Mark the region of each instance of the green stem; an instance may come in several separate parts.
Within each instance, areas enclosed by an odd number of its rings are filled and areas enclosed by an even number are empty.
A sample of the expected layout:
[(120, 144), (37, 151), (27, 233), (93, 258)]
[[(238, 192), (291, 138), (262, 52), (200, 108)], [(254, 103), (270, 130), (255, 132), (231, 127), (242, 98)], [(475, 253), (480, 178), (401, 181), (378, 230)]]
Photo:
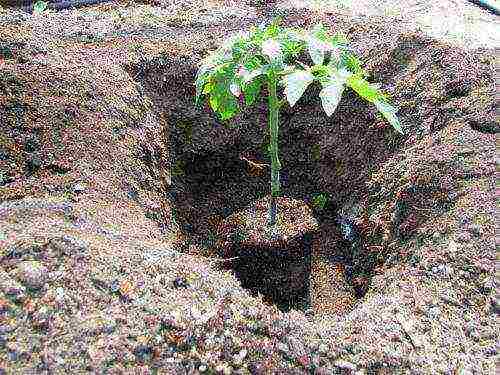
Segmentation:
[(273, 227), (276, 223), (277, 209), (277, 197), (279, 196), (280, 190), (279, 172), (281, 168), (281, 164), (278, 155), (278, 136), (279, 110), (280, 104), (276, 94), (277, 80), (276, 74), (272, 73), (269, 76), (268, 87), (269, 95), (268, 99), (269, 107), (269, 118), (271, 162), (271, 201), (269, 215), (269, 225)]

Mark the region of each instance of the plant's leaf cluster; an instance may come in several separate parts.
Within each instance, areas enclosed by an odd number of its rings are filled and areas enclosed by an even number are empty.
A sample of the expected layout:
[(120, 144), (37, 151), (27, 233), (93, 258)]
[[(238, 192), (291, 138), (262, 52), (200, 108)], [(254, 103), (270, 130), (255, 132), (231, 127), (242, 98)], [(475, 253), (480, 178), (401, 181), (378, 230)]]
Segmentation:
[(37, 14), (41, 13), (47, 9), (47, 7), (48, 3), (45, 1), (39, 0), (34, 3), (33, 8), (34, 13)]
[[(275, 77), (280, 79), (279, 83), (284, 87), (284, 94), (290, 106), (294, 106), (312, 82), (318, 81), (322, 87), (319, 96), (327, 116), (331, 116), (337, 108), (346, 85), (368, 102), (372, 103), (398, 132), (403, 133), (400, 123), (396, 116), (397, 109), (387, 102), (387, 97), (380, 91), (378, 86), (366, 81), (367, 74), (361, 66), (361, 62), (349, 46), (347, 37), (339, 32), (331, 36), (326, 28), (320, 23), (308, 31), (290, 28), (279, 28), (280, 18), (276, 18), (268, 27), (263, 24), (253, 28), (248, 32), (240, 32), (226, 40), (221, 47), (206, 58), (198, 70), (196, 80), (196, 103), (199, 104), (202, 95), (209, 95), (210, 106), (224, 120), (229, 119), (237, 113), (240, 102), (249, 105), (254, 104), (259, 97), (262, 85)], [(303, 50), (307, 50), (314, 64), (310, 67), (295, 60)]]
[(327, 194), (322, 193), (317, 195), (312, 199), (313, 206), (320, 209), (324, 209), (326, 204), (328, 200), (328, 198)]

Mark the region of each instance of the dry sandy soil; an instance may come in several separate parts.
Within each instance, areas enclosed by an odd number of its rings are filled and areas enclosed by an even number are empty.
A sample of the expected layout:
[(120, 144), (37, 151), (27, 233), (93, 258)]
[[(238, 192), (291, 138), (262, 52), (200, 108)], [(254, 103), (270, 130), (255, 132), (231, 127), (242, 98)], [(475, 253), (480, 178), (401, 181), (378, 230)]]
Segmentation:
[[(494, 374), (498, 355), (498, 310), (495, 230), (497, 101), (495, 87), (498, 18), (466, 2), (389, 1), (378, 5), (371, 1), (335, 3), (279, 1), (161, 1), (141, 3), (119, 2), (74, 10), (33, 15), (0, 9), (0, 373), (13, 374), (233, 374)], [(323, 190), (332, 196), (328, 210), (314, 212), (322, 226), (316, 240), (321, 251), (334, 254), (345, 245), (329, 215), (342, 213), (365, 225), (361, 242), (349, 259), (342, 260), (345, 276), (331, 279), (330, 288), (364, 278), (344, 313), (320, 313), (299, 307), (280, 310), (273, 300), (244, 288), (234, 272), (212, 256), (204, 239), (212, 214), (224, 218), (267, 194), (267, 177), (249, 178), (242, 163), (223, 167), (234, 172), (234, 185), (202, 187), (193, 160), (236, 159), (241, 151), (258, 150), (265, 135), (266, 110), (262, 104), (238, 116), (234, 130), (220, 125), (208, 108), (194, 109), (192, 84), (197, 62), (229, 33), (283, 15), (285, 25), (308, 27), (320, 20), (333, 29), (346, 32), (372, 81), (380, 83), (397, 107), (406, 135), (397, 136), (380, 122), (374, 111), (348, 92), (331, 119), (322, 114), (313, 89), (292, 109), (283, 109), (282, 158), (288, 165), (286, 195), (306, 202), (311, 191)], [(218, 164), (206, 167), (206, 179), (219, 168)], [(321, 156), (309, 158), (309, 147)], [(186, 123), (192, 124), (188, 142)]]

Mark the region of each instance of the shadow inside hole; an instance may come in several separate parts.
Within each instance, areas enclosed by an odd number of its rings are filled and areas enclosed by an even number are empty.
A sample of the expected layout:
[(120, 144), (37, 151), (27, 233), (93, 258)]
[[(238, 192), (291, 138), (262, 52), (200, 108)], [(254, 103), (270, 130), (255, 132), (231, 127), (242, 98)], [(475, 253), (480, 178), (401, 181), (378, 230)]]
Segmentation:
[[(209, 219), (215, 215), (221, 220), (253, 203), (260, 198), (269, 194), (269, 175), (257, 176), (249, 176), (246, 162), (242, 161), (239, 157), (242, 147), (237, 145), (218, 152), (203, 154), (187, 154), (182, 156), (184, 174), (178, 179), (173, 178), (174, 184), (183, 185), (175, 197), (175, 207), (181, 219), (181, 225), (190, 241), (205, 250), (217, 248), (217, 240)], [(310, 245), (304, 240), (303, 246), (308, 249), (308, 255), (301, 259), (269, 257), (264, 249), (234, 249), (240, 258), (219, 264), (219, 267), (233, 272), (240, 281), (242, 286), (254, 295), (261, 294), (268, 303), (274, 304), (281, 310), (285, 312), (292, 309), (304, 311), (310, 308), (310, 274), (311, 270)], [(370, 253), (363, 249), (366, 240), (356, 226), (354, 218), (344, 221), (340, 220), (340, 210), (345, 200), (352, 197), (348, 190), (336, 195), (330, 190), (329, 194), (337, 199), (329, 201), (319, 210), (314, 208), (310, 199), (309, 204), (326, 240), (324, 245), (320, 242), (319, 246), (324, 247), (323, 251), (341, 254), (333, 261), (342, 265), (347, 283), (351, 285), (358, 300), (364, 297), (369, 289), (375, 268), (383, 264), (388, 254)], [(314, 183), (313, 179), (303, 179), (301, 174), (291, 172), (289, 184), (282, 190), (282, 194), (302, 201), (313, 192), (322, 191)], [(382, 233), (369, 239), (371, 243), (380, 242)], [(301, 164), (301, 171), (307, 173), (313, 166)], [(301, 222), (300, 218), (296, 218), (298, 226)], [(287, 253), (289, 249), (284, 249), (282, 253)]]
[(305, 243), (301, 246), (307, 247), (305, 253), (300, 257), (285, 256), (289, 249), (275, 249), (272, 254), (266, 253), (265, 249), (245, 247), (235, 250), (239, 258), (222, 266), (221, 269), (232, 271), (237, 279), (241, 282), (242, 287), (248, 290), (255, 298), (261, 293), (265, 302), (276, 305), (281, 311), (286, 312), (293, 310), (306, 311), (310, 306), (310, 248)]

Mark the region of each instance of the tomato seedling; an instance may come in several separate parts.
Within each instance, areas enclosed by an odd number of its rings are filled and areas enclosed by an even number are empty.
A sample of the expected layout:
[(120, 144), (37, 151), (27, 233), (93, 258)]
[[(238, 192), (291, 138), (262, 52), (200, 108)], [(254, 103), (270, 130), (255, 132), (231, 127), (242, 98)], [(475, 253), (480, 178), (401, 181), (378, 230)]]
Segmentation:
[[(224, 41), (221, 47), (204, 59), (197, 72), (195, 84), (196, 88), (196, 104), (199, 105), (202, 96), (207, 95), (210, 107), (225, 121), (234, 116), (238, 111), (240, 104), (253, 105), (260, 97), (262, 86), (266, 85), (269, 111), (269, 129), (270, 137), (269, 150), (271, 161), (271, 200), (268, 223), (273, 227), (276, 223), (276, 202), (280, 192), (279, 172), (282, 167), (278, 153), (278, 141), (279, 109), (288, 102), (292, 108), (302, 96), (310, 84), (317, 81), (323, 86), (319, 94), (323, 108), (327, 116), (331, 116), (337, 107), (346, 86), (353, 90), (360, 96), (374, 105), (383, 116), (398, 132), (403, 133), (401, 126), (396, 116), (397, 109), (388, 103), (387, 96), (379, 90), (379, 86), (366, 81), (366, 72), (362, 69), (360, 60), (349, 46), (347, 38), (342, 34), (330, 35), (327, 29), (320, 23), (308, 30), (280, 27), (281, 18), (275, 18), (269, 26), (262, 24), (246, 32), (240, 32)], [(308, 66), (296, 59), (306, 48), (314, 65)], [(278, 98), (278, 85), (282, 87), (285, 98)]]

